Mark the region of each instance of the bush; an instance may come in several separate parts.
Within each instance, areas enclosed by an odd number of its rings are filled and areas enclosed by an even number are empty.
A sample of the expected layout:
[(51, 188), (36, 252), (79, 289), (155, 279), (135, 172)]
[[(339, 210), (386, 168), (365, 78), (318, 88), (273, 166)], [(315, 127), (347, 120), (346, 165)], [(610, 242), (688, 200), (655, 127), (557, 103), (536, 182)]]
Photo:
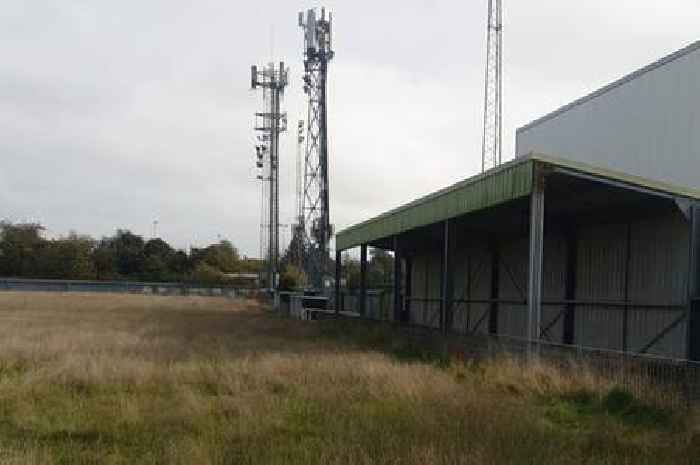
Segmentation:
[(301, 288), (305, 285), (306, 281), (306, 277), (303, 271), (291, 264), (287, 264), (285, 268), (280, 277), (279, 288), (282, 290), (287, 290), (287, 291)]
[(224, 275), (220, 271), (213, 267), (201, 261), (196, 267), (193, 272), (191, 276), (192, 281), (200, 284), (213, 285), (221, 284), (224, 280)]

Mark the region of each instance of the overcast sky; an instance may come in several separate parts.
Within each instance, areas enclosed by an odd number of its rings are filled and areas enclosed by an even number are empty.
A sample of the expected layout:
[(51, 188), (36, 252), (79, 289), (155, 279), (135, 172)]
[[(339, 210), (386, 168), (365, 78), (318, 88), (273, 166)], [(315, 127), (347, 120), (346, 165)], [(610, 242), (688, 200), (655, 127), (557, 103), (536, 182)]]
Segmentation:
[[(159, 221), (158, 234), (176, 246), (203, 245), (227, 237), (247, 255), (259, 255), (260, 185), (255, 179), (253, 113), (261, 108), (261, 94), (249, 90), (250, 65), (283, 60), (291, 66), (290, 85), (283, 106), (292, 122), (305, 115), (306, 106), (301, 87), (302, 32), (297, 26), (297, 11), (322, 4), (293, 0), (223, 1), (138, 0), (134, 1), (5, 0), (0, 9), (0, 219), (42, 222), (53, 237), (75, 230), (99, 237), (121, 227), (149, 237), (154, 219)], [(487, 0), (451, 1), (385, 1), (343, 0), (324, 3), (333, 12), (335, 60), (331, 63), (329, 97), (331, 220), (339, 229), (478, 172), (480, 164)], [(513, 158), (515, 128), (697, 39), (700, 1), (678, 0), (671, 3), (654, 0), (564, 0), (504, 1), (504, 111), (505, 159)], [(294, 210), (294, 135), (288, 133), (281, 142), (281, 223), (290, 223)]]

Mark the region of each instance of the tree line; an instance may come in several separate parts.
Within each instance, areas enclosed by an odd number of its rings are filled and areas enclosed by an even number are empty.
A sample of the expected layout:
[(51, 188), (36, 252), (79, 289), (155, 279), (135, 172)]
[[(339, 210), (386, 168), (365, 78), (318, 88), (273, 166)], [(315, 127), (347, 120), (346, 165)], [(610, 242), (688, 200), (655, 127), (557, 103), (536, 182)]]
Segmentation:
[(93, 280), (139, 280), (165, 282), (194, 282), (206, 284), (240, 284), (230, 274), (258, 272), (262, 265), (259, 260), (243, 258), (231, 242), (224, 240), (202, 248), (193, 248), (189, 251), (174, 248), (161, 238), (146, 239), (125, 229), (116, 230), (115, 235), (96, 240), (89, 236), (74, 233), (55, 239), (46, 239), (43, 234), (46, 228), (36, 223), (13, 223), (0, 221), (0, 276), (26, 278)]

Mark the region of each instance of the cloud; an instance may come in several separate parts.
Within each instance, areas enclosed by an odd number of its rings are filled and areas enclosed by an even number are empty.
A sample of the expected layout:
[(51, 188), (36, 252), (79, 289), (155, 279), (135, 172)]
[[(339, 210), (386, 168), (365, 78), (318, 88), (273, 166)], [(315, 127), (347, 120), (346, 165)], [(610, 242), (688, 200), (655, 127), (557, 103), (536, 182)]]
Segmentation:
[[(252, 114), (261, 107), (261, 94), (248, 90), (249, 66), (282, 58), (291, 68), (291, 84), (283, 104), (293, 122), (307, 113), (301, 87), (301, 33), (296, 24), (296, 12), (314, 3), (281, 1), (244, 2), (164, 0), (109, 2), (47, 2), (11, 0), (0, 18), (0, 158), (4, 164), (0, 175), (1, 217), (42, 221), (54, 235), (76, 230), (100, 237), (121, 226), (148, 236), (154, 218), (159, 220), (159, 232), (176, 246), (200, 245), (227, 236), (248, 255), (258, 254), (260, 186), (254, 177)], [(480, 166), (486, 2), (429, 1), (425, 0), (373, 2), (328, 1), (333, 12), (336, 58), (330, 67), (331, 215), (337, 230), (478, 172)], [(539, 2), (510, 2), (505, 5), (505, 156), (512, 157), (516, 127), (694, 40), (694, 22), (700, 11), (696, 1), (680, 0), (672, 9), (653, 0), (616, 2), (543, 0)], [(295, 136), (288, 134), (282, 140), (281, 193), (282, 223), (290, 223), (294, 214)]]

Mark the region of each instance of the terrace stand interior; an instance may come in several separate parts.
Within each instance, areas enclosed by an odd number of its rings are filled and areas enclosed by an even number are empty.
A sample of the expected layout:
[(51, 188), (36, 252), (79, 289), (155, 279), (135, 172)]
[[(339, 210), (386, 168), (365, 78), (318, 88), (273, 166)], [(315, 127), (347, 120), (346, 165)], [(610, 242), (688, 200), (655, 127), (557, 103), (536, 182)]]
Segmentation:
[(533, 153), (343, 231), (337, 235), (336, 298), (341, 303), (341, 251), (361, 247), (361, 287), (356, 309), (360, 315), (367, 315), (367, 246), (377, 247), (395, 252), (393, 304), (388, 317), (397, 322), (434, 328), (447, 333), (492, 335), (526, 341), (537, 347), (544, 344), (575, 346), (654, 355), (678, 359), (700, 360), (700, 323), (698, 319), (698, 247), (700, 240), (698, 197), (694, 192)]

